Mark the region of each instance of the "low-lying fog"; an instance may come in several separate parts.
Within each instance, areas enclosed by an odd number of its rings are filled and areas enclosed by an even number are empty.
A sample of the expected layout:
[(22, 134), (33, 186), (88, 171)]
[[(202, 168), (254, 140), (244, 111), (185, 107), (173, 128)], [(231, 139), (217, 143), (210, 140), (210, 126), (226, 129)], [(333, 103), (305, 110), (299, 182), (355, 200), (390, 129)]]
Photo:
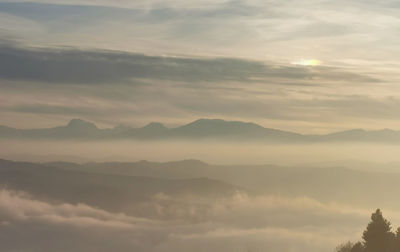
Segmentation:
[(396, 163), (400, 161), (400, 145), (391, 144), (345, 143), (286, 144), (266, 144), (239, 142), (191, 141), (134, 141), (130, 140), (124, 141), (76, 141), (18, 140), (4, 140), (0, 140), (0, 154), (1, 158), (31, 161), (68, 161), (81, 162), (130, 161), (146, 160), (163, 162), (174, 160), (195, 159), (214, 164), (265, 164), (288, 165), (347, 166), (353, 166), (369, 168), (372, 164), (380, 165), (379, 169), (388, 168), (392, 171), (396, 171)]
[[(324, 204), (308, 198), (287, 198), (271, 196), (250, 197), (244, 194), (239, 194), (217, 201), (193, 198), (173, 198), (166, 195), (156, 195), (142, 207), (158, 210), (157, 217), (149, 218), (137, 217), (125, 214), (112, 213), (82, 204), (54, 204), (33, 199), (26, 195), (4, 190), (0, 192), (0, 241), (3, 251), (83, 251), (87, 252), (132, 251), (164, 251), (168, 252), (183, 251), (203, 252), (208, 251), (230, 252), (234, 251), (309, 252), (333, 251), (336, 246), (345, 241), (358, 239), (369, 217), (370, 209), (362, 209), (336, 204)], [(400, 212), (389, 212), (384, 212), (396, 223), (400, 223)]]
[[(341, 243), (350, 240), (354, 241), (359, 240), (373, 210), (335, 203), (325, 204), (306, 197), (291, 198), (275, 196), (261, 196), (253, 197), (238, 193), (231, 197), (215, 200), (193, 197), (185, 198), (173, 197), (163, 194), (154, 195), (150, 200), (139, 206), (153, 213), (156, 208), (155, 215), (146, 217), (110, 212), (83, 204), (56, 204), (34, 199), (27, 195), (3, 189), (0, 193), (0, 241), (3, 251), (71, 251), (92, 252), (126, 251), (166, 252), (187, 251), (200, 252), (211, 251), (230, 252), (234, 251), (309, 252), (331, 252)], [(386, 209), (383, 213), (396, 224), (400, 223), (400, 211), (390, 211)]]
[[(45, 141), (1, 140), (0, 145), (0, 158), (36, 162), (65, 161), (83, 163), (79, 164), (61, 162), (33, 164), (0, 160), (0, 227), (0, 242), (2, 251), (52, 251), (67, 252), (72, 251), (89, 252), (128, 251), (165, 252), (188, 251), (198, 252), (213, 251), (330, 252), (343, 242), (359, 240), (375, 208), (381, 208), (385, 216), (391, 220), (394, 228), (400, 225), (400, 205), (397, 201), (400, 189), (396, 184), (400, 179), (398, 164), (400, 157), (398, 153), (400, 146), (388, 145), (351, 143), (333, 144), (256, 144), (250, 143), (201, 141), (197, 142), (95, 141)], [(161, 162), (189, 159), (197, 159), (212, 165), (192, 160), (181, 162), (159, 163), (143, 162), (122, 164), (117, 162), (145, 160)], [(116, 163), (99, 163), (105, 161), (116, 161)]]

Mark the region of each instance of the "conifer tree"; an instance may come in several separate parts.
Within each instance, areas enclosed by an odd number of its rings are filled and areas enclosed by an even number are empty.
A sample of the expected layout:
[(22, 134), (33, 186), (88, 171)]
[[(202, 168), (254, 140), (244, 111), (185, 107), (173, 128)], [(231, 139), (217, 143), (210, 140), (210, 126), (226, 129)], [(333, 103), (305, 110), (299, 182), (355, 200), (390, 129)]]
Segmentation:
[(394, 245), (393, 243), (394, 251), (396, 252), (400, 252), (400, 227), (399, 227), (396, 232), (394, 240)]
[(393, 244), (395, 236), (391, 231), (391, 223), (384, 218), (380, 209), (377, 209), (375, 213), (373, 213), (371, 217), (371, 221), (368, 225), (366, 230), (363, 232), (364, 248), (364, 252), (393, 252)]
[(339, 245), (336, 249), (335, 252), (351, 252), (351, 250), (353, 247), (353, 243), (349, 241), (349, 242)]
[(365, 249), (363, 244), (361, 242), (357, 242), (357, 244), (356, 242), (350, 251), (351, 252), (364, 252)]

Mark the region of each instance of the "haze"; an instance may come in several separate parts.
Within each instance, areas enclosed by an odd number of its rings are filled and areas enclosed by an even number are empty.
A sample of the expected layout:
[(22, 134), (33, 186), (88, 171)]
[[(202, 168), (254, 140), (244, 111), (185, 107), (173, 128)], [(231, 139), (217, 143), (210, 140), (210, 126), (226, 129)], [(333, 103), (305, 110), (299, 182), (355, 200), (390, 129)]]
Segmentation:
[[(396, 1), (342, 0), (215, 0), (166, 1), (154, 0), (28, 0), (24, 1), (0, 0), (0, 252), (107, 252), (111, 251), (166, 252), (192, 251), (345, 252), (375, 252), (400, 250), (400, 230), (394, 230), (400, 222), (399, 186), (400, 176), (400, 90), (398, 73), (400, 52), (400, 6)], [(385, 228), (374, 231), (377, 236), (367, 236), (376, 226)], [(382, 213), (391, 220), (392, 226), (382, 217)]]

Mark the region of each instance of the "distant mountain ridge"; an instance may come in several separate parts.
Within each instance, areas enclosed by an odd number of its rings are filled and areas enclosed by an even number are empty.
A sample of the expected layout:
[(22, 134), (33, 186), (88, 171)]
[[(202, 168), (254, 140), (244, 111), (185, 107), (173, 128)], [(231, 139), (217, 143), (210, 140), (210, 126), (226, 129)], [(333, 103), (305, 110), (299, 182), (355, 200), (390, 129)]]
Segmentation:
[(348, 141), (371, 142), (379, 142), (400, 143), (400, 131), (397, 131), (388, 129), (369, 131), (362, 129), (355, 129), (328, 134), (320, 135), (307, 135), (298, 133), (263, 127), (257, 124), (249, 122), (233, 121), (227, 121), (220, 119), (199, 119), (188, 124), (173, 128), (168, 128), (161, 123), (155, 122), (150, 123), (143, 127), (139, 128), (124, 126), (117, 126), (113, 128), (98, 128), (94, 123), (79, 119), (72, 119), (67, 125), (50, 128), (32, 129), (18, 129), (5, 126), (0, 126), (0, 138), (60, 139), (89, 140), (127, 139), (146, 140), (190, 139), (233, 140), (267, 142), (302, 143)]
[[(77, 204), (82, 203), (109, 211), (129, 214), (136, 211), (141, 205), (140, 204), (159, 194), (175, 196), (188, 196), (211, 197), (216, 198), (230, 196), (238, 192), (245, 192), (244, 188), (221, 181), (205, 177), (192, 177), (185, 179), (167, 179), (159, 177), (139, 176), (128, 176), (108, 173), (93, 172), (96, 170), (86, 169), (74, 169), (69, 166), (74, 165), (79, 168), (81, 165), (63, 162), (43, 164), (5, 160), (0, 158), (0, 189), (6, 188), (11, 190), (27, 192), (36, 199), (50, 201), (57, 203), (64, 202), (72, 204)], [(182, 166), (193, 162), (188, 161), (180, 164), (180, 162), (171, 162), (168, 167)], [(59, 167), (55, 167), (56, 163)]]
[(67, 162), (35, 163), (11, 161), (0, 159), (0, 186), (19, 191), (24, 191), (43, 199), (61, 199), (65, 202), (76, 204), (83, 203), (111, 211), (122, 211), (127, 213), (135, 210), (139, 203), (147, 200), (157, 194), (162, 193), (173, 196), (191, 196), (195, 195), (203, 197), (229, 197), (238, 192), (254, 195), (268, 194), (301, 197), (310, 197), (323, 202), (333, 202), (354, 203), (364, 206), (379, 205), (387, 205), (400, 210), (400, 203), (393, 199), (400, 194), (398, 183), (400, 176), (399, 172), (364, 171), (340, 167), (294, 167), (274, 165), (215, 165), (196, 160), (186, 160), (162, 163), (149, 161), (127, 162), (87, 163), (82, 164)]
[(197, 160), (183, 160), (171, 162), (153, 162), (149, 161), (127, 162), (85, 163), (81, 164), (66, 162), (60, 162), (44, 163), (40, 165), (71, 172), (134, 177), (144, 177), (157, 179), (178, 181), (199, 178), (207, 178), (235, 186), (250, 194), (272, 194), (301, 197), (305, 196), (313, 198), (323, 202), (330, 201), (347, 203), (356, 203), (364, 206), (379, 205), (389, 205), (396, 209), (400, 209), (400, 202), (391, 200), (400, 193), (400, 188), (398, 184), (400, 177), (398, 166), (396, 172), (378, 171), (366, 171), (338, 166), (315, 167), (303, 166), (255, 165), (218, 165), (210, 164)]

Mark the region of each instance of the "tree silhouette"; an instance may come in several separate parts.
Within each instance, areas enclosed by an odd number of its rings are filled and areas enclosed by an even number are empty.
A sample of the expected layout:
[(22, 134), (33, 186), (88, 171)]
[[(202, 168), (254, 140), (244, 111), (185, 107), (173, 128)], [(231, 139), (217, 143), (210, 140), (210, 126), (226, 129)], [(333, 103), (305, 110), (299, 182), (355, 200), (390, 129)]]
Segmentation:
[(364, 252), (391, 252), (393, 248), (394, 235), (391, 231), (391, 223), (384, 218), (380, 209), (377, 209), (375, 213), (372, 214), (371, 218), (371, 222), (368, 224), (367, 229), (363, 232), (364, 248), (365, 246)]
[(400, 226), (396, 231), (395, 237), (394, 240), (394, 245), (393, 243), (394, 251), (396, 252), (400, 252)]
[(352, 248), (351, 248), (350, 252), (364, 252), (365, 250), (364, 246), (361, 242), (357, 242), (357, 244), (356, 242)]
[(335, 251), (338, 252), (351, 252), (351, 251), (353, 247), (353, 243), (349, 241), (349, 242), (342, 244), (337, 247)]
[(397, 230), (395, 235), (391, 230), (391, 223), (383, 217), (381, 210), (377, 209), (371, 216), (371, 220), (368, 224), (366, 229), (363, 233), (363, 242), (358, 242), (354, 244), (350, 242), (343, 244), (336, 248), (335, 252), (400, 252), (400, 226)]

